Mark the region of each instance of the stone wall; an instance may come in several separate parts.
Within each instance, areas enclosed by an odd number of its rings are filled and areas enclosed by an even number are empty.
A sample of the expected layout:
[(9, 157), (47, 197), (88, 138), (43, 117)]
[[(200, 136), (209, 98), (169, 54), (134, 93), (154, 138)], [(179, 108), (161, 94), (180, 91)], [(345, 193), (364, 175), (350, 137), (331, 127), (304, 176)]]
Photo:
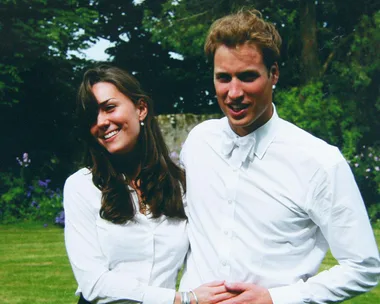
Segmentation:
[(158, 122), (160, 126), (167, 145), (168, 145), (170, 151), (177, 153), (179, 153), (182, 145), (191, 129), (198, 124), (203, 121), (209, 119), (216, 118), (220, 118), (222, 114), (209, 114), (205, 115), (185, 114), (169, 114), (167, 115), (161, 115), (157, 116)]

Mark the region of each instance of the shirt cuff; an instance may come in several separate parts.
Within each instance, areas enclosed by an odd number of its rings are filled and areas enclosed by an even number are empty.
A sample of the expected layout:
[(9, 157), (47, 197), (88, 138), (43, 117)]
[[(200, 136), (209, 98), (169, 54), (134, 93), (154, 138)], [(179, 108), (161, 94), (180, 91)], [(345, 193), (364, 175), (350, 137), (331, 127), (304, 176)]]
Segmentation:
[(173, 289), (171, 289), (156, 287), (150, 286), (146, 288), (143, 299), (143, 303), (146, 304), (173, 304), (174, 302), (175, 296), (175, 292), (177, 292)]
[(284, 286), (280, 287), (270, 288), (268, 290), (272, 299), (273, 304), (302, 304), (309, 303), (310, 299), (304, 295), (302, 291), (304, 283), (302, 280), (297, 283), (292, 285)]

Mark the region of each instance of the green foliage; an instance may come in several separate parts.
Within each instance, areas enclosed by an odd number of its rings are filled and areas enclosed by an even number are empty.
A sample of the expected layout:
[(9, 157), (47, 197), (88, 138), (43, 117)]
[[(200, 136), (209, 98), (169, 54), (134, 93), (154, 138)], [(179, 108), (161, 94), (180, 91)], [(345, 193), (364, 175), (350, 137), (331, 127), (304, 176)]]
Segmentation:
[(151, 11), (145, 9), (143, 23), (144, 27), (152, 34), (152, 40), (155, 42), (159, 42), (167, 49), (172, 49), (183, 54), (188, 55), (188, 54), (202, 56), (204, 39), (206, 35), (209, 26), (212, 20), (208, 20), (208, 22), (204, 23), (204, 16), (210, 14), (210, 9), (206, 9), (205, 7), (197, 8), (198, 12), (199, 13), (189, 14), (188, 6), (192, 5), (187, 2), (182, 2), (178, 5), (173, 5), (171, 0), (162, 5), (162, 10), (158, 19)]
[(339, 121), (341, 120), (342, 108), (337, 99), (332, 96), (327, 95), (323, 90), (323, 86), (322, 82), (318, 82), (314, 83), (310, 83), (307, 85), (300, 88), (296, 87), (289, 90), (283, 90), (275, 93), (275, 101), (278, 106), (279, 115), (283, 118), (294, 123), (298, 126), (310, 132), (316, 136), (322, 138), (332, 144), (340, 146), (342, 144), (340, 136)]
[(0, 173), (0, 223), (9, 223), (28, 220), (42, 220), (52, 223), (54, 219), (57, 224), (63, 224), (63, 222), (57, 220), (59, 213), (63, 210), (62, 199), (62, 193), (60, 189), (53, 190), (49, 186), (50, 180), (41, 180), (36, 177), (31, 176), (30, 171), (28, 155), (24, 154), (23, 160), (17, 159), (20, 165), (20, 173), (18, 177), (13, 172)]
[(53, 190), (48, 187), (49, 180), (45, 181), (36, 179), (32, 181), (31, 185), (27, 185), (22, 178), (13, 176), (12, 173), (0, 173), (0, 181), (2, 184), (0, 196), (0, 223), (9, 223), (28, 220), (39, 220), (53, 223), (58, 215), (63, 210), (62, 199), (62, 194), (60, 189)]
[(66, 60), (68, 50), (79, 50), (87, 47), (96, 31), (95, 21), (98, 17), (97, 12), (90, 8), (89, 2), (81, 0), (75, 1), (61, 0), (57, 1), (37, 0), (17, 0), (13, 1), (1, 1), (0, 8), (0, 55), (2, 59), (0, 71), (0, 105), (12, 105), (20, 101), (19, 85), (24, 82), (23, 72), (28, 71), (35, 65), (36, 59), (51, 57), (55, 57)]
[(357, 182), (362, 194), (368, 210), (369, 215), (374, 224), (375, 222), (380, 220), (380, 148), (379, 146), (362, 146), (358, 151), (356, 155), (352, 157), (349, 161)]
[(0, 201), (0, 222), (6, 223), (13, 222), (20, 218), (23, 218), (25, 214), (28, 214), (28, 210), (31, 210), (29, 203), (26, 199), (25, 192), (25, 187), (23, 179), (9, 175), (11, 174), (0, 173), (1, 192)]
[(63, 209), (62, 199), (62, 193), (60, 189), (52, 190), (49, 186), (50, 180), (34, 180), (32, 184), (29, 188), (30, 194), (29, 201), (32, 200), (31, 206), (34, 207), (30, 219), (35, 220), (41, 220), (51, 222), (56, 219), (56, 218)]
[(378, 11), (372, 16), (363, 15), (355, 29), (350, 36), (349, 43), (347, 41), (346, 53), (337, 54), (331, 69), (324, 77), (324, 81), (328, 87), (330, 94), (334, 95), (340, 101), (343, 111), (342, 118), (340, 122), (343, 136), (343, 152), (350, 158), (354, 156), (356, 151), (363, 145), (372, 146), (379, 144), (378, 130), (380, 129), (380, 122), (378, 118), (380, 107), (380, 89), (379, 85), (380, 73), (380, 61), (377, 50), (380, 45), (380, 36), (379, 32), (380, 22), (380, 11)]

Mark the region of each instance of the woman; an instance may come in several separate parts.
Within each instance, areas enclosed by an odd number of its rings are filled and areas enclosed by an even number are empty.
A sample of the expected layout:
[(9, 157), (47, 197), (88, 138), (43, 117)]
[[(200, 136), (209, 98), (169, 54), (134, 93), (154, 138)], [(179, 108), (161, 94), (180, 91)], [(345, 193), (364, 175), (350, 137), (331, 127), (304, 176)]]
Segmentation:
[(186, 231), (186, 216), (182, 199), (182, 192), (185, 188), (184, 172), (168, 157), (168, 151), (153, 113), (152, 101), (143, 91), (135, 78), (119, 68), (103, 65), (86, 71), (79, 89), (78, 100), (78, 109), (80, 124), (84, 140), (88, 146), (88, 157), (85, 168), (79, 170), (67, 179), (64, 189), (65, 227), (65, 243), (71, 265), (78, 284), (77, 295), (82, 295), (78, 303), (171, 303), (216, 303), (233, 296), (227, 292), (222, 282), (214, 282), (185, 293), (175, 292), (176, 279), (189, 247)]

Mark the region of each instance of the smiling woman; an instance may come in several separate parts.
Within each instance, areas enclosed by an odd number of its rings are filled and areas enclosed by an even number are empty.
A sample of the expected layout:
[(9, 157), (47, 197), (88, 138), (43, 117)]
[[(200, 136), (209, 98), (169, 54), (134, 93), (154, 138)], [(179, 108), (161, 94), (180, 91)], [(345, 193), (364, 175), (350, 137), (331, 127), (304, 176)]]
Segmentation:
[(88, 145), (88, 156), (84, 168), (69, 177), (65, 184), (64, 201), (66, 215), (65, 236), (66, 247), (78, 286), (77, 294), (81, 294), (81, 303), (107, 303), (115, 299), (151, 302), (157, 297), (172, 303), (175, 295), (174, 289), (177, 273), (187, 252), (188, 244), (186, 233), (186, 217), (182, 201), (182, 191), (185, 187), (183, 171), (171, 160), (159, 128), (152, 111), (152, 101), (142, 90), (135, 78), (125, 71), (111, 66), (102, 65), (86, 71), (78, 95), (78, 106), (79, 120), (83, 137)]
[(65, 229), (65, 243), (71, 265), (78, 285), (77, 294), (81, 296), (79, 303), (140, 302), (146, 303), (177, 304), (184, 303), (181, 298), (198, 296), (199, 304), (209, 303), (208, 299), (216, 295), (221, 301), (232, 296), (226, 292), (223, 282), (217, 282), (199, 287), (193, 291), (183, 293), (175, 292), (176, 279), (188, 250), (187, 223), (182, 196), (186, 186), (184, 172), (171, 159), (154, 115), (152, 101), (144, 92), (135, 78), (124, 70), (106, 65), (102, 65), (85, 72), (78, 94), (78, 110), (80, 127), (83, 139), (87, 144), (87, 157), (85, 166), (67, 179), (64, 189)]
[(99, 109), (98, 113), (97, 122), (89, 129), (92, 135), (109, 153), (116, 154), (126, 154), (132, 151), (137, 143), (140, 130), (140, 124), (143, 125), (143, 121), (147, 114), (147, 103), (141, 99), (135, 105), (128, 97), (123, 94), (112, 83), (100, 82), (93, 85), (92, 90), (95, 98), (98, 102)]

